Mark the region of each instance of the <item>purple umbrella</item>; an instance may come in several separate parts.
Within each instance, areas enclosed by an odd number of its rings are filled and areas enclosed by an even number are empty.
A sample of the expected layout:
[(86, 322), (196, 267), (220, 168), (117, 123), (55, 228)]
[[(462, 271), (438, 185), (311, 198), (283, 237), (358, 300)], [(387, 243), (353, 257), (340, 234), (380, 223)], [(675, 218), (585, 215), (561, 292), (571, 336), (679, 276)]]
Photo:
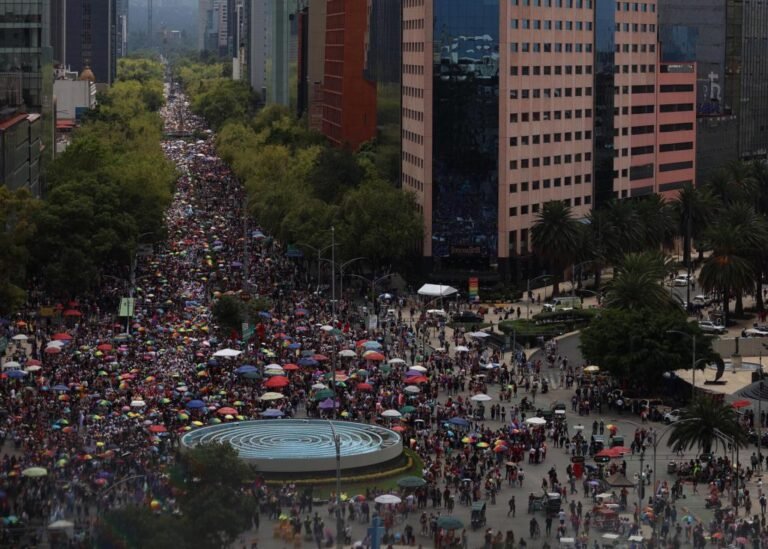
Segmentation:
[(267, 418), (277, 418), (282, 417), (285, 415), (284, 414), (281, 410), (272, 408), (266, 410), (261, 413), (262, 417)]
[(334, 402), (332, 398), (328, 398), (324, 400), (319, 404), (319, 408), (322, 410), (326, 410), (331, 409), (335, 407), (338, 407), (338, 402)]

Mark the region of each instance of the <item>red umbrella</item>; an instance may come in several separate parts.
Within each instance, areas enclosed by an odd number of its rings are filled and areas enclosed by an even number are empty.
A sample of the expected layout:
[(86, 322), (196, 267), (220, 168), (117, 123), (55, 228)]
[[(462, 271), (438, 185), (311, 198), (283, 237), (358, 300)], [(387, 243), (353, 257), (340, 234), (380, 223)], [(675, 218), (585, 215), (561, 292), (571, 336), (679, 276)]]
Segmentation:
[(83, 314), (79, 311), (74, 309), (68, 309), (63, 312), (64, 317), (65, 316), (70, 316), (79, 317)]
[(163, 433), (167, 432), (166, 426), (162, 425), (152, 425), (149, 427), (149, 431), (153, 433)]
[(315, 354), (313, 357), (315, 360), (320, 362), (329, 360), (328, 359), (328, 357), (324, 355), (320, 354)]
[(73, 338), (70, 334), (66, 333), (57, 333), (52, 336), (52, 339), (55, 340), (68, 341), (73, 339)]
[(399, 432), (405, 432), (406, 430), (406, 428), (400, 425), (396, 425), (398, 426), (392, 427), (393, 432), (394, 431)]
[(236, 415), (238, 414), (237, 410), (231, 407), (222, 407), (217, 410), (216, 413), (222, 415)]
[(364, 391), (372, 391), (373, 389), (372, 385), (368, 383), (360, 383), (356, 385), (357, 390)]
[(26, 362), (26, 366), (40, 366), (41, 364), (42, 363), (38, 360), (34, 359), (31, 359)]
[(61, 349), (57, 347), (53, 346), (54, 347), (48, 347), (43, 351), (47, 354), (57, 354), (61, 352)]
[(288, 371), (294, 371), (299, 370), (299, 366), (295, 364), (291, 363), (287, 364), (286, 363), (283, 367), (283, 370)]
[(369, 352), (371, 353), (367, 353), (364, 357), (366, 360), (375, 361), (382, 361), (386, 358), (380, 353), (376, 352)]
[(107, 343), (104, 343), (97, 346), (97, 350), (106, 352), (112, 350), (112, 345)]
[(415, 384), (428, 383), (428, 378), (424, 376), (415, 376), (406, 379), (405, 383), (411, 385)]
[(738, 400), (732, 403), (732, 407), (738, 409), (751, 406), (752, 404), (750, 400), (742, 399), (743, 400)]
[(286, 377), (282, 376), (273, 376), (263, 384), (267, 388), (283, 388), (289, 385), (290, 381)]

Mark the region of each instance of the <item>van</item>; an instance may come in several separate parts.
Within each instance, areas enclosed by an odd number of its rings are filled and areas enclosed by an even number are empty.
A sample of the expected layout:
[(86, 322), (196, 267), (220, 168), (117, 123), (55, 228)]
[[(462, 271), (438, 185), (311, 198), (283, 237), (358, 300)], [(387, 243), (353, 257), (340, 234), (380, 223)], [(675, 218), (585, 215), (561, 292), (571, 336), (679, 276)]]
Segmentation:
[(551, 302), (545, 303), (543, 309), (548, 312), (561, 311), (567, 311), (575, 309), (581, 309), (582, 307), (581, 298), (573, 296), (567, 296), (561, 297), (554, 298)]

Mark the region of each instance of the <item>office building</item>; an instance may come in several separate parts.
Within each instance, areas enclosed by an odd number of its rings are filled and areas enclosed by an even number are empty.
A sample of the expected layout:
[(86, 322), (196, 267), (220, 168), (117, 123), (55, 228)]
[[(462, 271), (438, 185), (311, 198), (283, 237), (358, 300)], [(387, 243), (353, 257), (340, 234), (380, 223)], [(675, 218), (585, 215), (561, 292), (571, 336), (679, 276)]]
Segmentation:
[(322, 133), (336, 146), (348, 146), (354, 151), (363, 143), (371, 140), (375, 135), (376, 123), (376, 88), (374, 83), (364, 77), (365, 39), (367, 29), (368, 5), (357, 0), (328, 0), (326, 8), (326, 22), (325, 67), (323, 82), (323, 104)]
[[(37, 174), (40, 154), (52, 155), (54, 130), (53, 99), (53, 69), (50, 42), (50, 6), (47, 0), (28, 0), (24, 2), (0, 0), (0, 18), (5, 38), (0, 45), (0, 116), (4, 134), (3, 152), (5, 160), (2, 171), (3, 183), (15, 187), (26, 184), (37, 196), (42, 193)], [(28, 150), (26, 154), (19, 153), (25, 140), (29, 141), (31, 125), (36, 149)], [(24, 177), (25, 169), (19, 167), (25, 157), (28, 168)], [(7, 153), (9, 145), (14, 153), (9, 157)], [(40, 115), (29, 118), (27, 113)]]
[(326, 21), (326, 8), (327, 0), (308, 0), (308, 21), (306, 37), (306, 91), (309, 128), (320, 132), (322, 128), (323, 100), (323, 85), (325, 61)]
[(613, 199), (627, 199), (660, 192), (673, 193), (695, 174), (695, 136), (689, 124), (695, 123), (695, 63), (664, 66), (658, 58), (656, 1), (618, 2), (607, 0), (502, 0), (403, 0), (402, 47), (402, 185), (415, 193), (426, 223), (423, 253), (430, 270), (442, 273), (475, 271), (519, 278), (524, 258), (530, 254), (530, 231), (544, 203), (558, 199), (571, 206), (576, 217), (585, 217), (591, 208)]
[(672, 63), (695, 60), (697, 65), (696, 101), (697, 125), (697, 181), (700, 185), (715, 171), (735, 159), (765, 158), (768, 147), (768, 3), (751, 0), (659, 0), (659, 37), (661, 44), (663, 61)]
[(118, 54), (120, 47), (118, 40), (118, 11), (117, 0), (66, 0), (64, 19), (53, 21), (57, 36), (64, 36), (53, 45), (64, 50), (54, 50), (54, 58), (78, 73), (88, 69), (94, 74), (97, 85), (110, 85), (116, 80)]
[(0, 184), (7, 186), (11, 190), (26, 188), (38, 197), (41, 193), (39, 176), (41, 155), (43, 149), (42, 140), (42, 120), (40, 114), (30, 114), (7, 109), (0, 112)]
[(129, 33), (128, 26), (129, 4), (129, 0), (116, 0), (116, 14), (115, 18), (116, 32), (116, 49), (118, 58), (126, 56), (128, 53), (128, 37)]

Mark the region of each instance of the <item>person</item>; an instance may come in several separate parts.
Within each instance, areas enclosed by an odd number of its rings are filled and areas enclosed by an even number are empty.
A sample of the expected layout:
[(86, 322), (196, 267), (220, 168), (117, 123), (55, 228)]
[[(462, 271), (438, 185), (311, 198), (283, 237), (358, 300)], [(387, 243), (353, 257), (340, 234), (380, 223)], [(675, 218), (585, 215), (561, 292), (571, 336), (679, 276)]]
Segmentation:
[(508, 510), (507, 516), (508, 518), (511, 514), (513, 519), (515, 517), (516, 507), (515, 496), (513, 496), (508, 500), (508, 505), (509, 509)]

